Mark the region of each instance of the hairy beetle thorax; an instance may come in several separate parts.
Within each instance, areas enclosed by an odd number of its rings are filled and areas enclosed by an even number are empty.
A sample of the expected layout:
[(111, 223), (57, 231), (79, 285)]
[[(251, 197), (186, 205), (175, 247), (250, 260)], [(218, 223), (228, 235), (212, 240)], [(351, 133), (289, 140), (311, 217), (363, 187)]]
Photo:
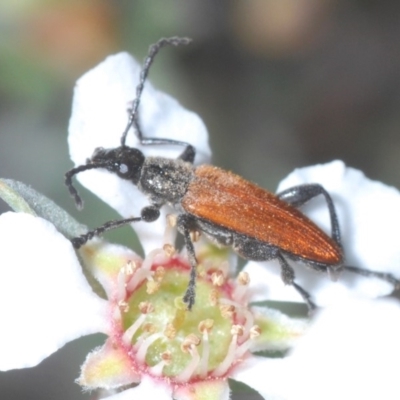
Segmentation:
[(189, 184), (193, 177), (193, 165), (180, 159), (170, 159), (159, 157), (148, 157), (144, 162), (139, 184), (139, 188), (154, 201), (158, 203), (168, 203), (173, 205), (180, 202), (181, 198), (185, 195)]

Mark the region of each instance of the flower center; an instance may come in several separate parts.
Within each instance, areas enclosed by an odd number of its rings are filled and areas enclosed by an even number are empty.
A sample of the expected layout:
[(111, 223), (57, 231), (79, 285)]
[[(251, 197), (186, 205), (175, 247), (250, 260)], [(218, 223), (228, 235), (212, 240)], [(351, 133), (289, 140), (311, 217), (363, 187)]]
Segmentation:
[(246, 352), (257, 328), (253, 326), (253, 316), (242, 301), (244, 292), (240, 287), (247, 286), (248, 280), (239, 279), (239, 283), (227, 280), (225, 272), (214, 267), (206, 270), (199, 265), (196, 289), (196, 301), (191, 311), (187, 310), (186, 304), (182, 300), (189, 280), (190, 266), (180, 257), (165, 257), (165, 253), (160, 257), (162, 250), (158, 250), (146, 259), (141, 266), (128, 273), (122, 271), (125, 290), (120, 290), (118, 305), (121, 317), (117, 336), (121, 346), (125, 347), (136, 370), (155, 376), (166, 378), (177, 383), (185, 383), (193, 380), (225, 376)]

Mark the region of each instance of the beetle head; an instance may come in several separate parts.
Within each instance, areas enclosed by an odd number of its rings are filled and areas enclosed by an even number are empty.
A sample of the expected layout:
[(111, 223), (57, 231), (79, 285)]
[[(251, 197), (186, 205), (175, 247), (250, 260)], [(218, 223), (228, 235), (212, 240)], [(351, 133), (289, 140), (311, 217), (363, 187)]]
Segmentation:
[(128, 180), (135, 184), (139, 181), (143, 163), (145, 158), (143, 154), (140, 150), (126, 146), (122, 146), (111, 149), (96, 148), (91, 158), (87, 160), (86, 164), (73, 168), (65, 174), (65, 182), (71, 195), (74, 199), (76, 204), (80, 210), (83, 206), (83, 202), (72, 183), (72, 177), (81, 172), (91, 169), (103, 168), (111, 172), (116, 174), (121, 178)]
[(145, 158), (142, 152), (138, 149), (125, 146), (119, 146), (121, 147), (110, 149), (96, 148), (91, 158), (87, 162), (88, 165), (95, 165), (99, 168), (104, 168), (124, 179), (132, 181), (132, 183), (137, 184), (139, 180), (143, 163)]

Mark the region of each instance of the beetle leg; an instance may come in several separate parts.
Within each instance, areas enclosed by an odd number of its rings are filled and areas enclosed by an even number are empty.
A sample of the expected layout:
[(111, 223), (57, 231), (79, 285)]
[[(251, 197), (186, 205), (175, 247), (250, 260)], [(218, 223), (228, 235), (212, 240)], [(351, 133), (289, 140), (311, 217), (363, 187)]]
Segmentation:
[(306, 304), (308, 309), (309, 315), (310, 315), (315, 311), (317, 307), (313, 301), (311, 300), (311, 296), (307, 291), (297, 284), (298, 283), (293, 282), (292, 285), (302, 297)]
[(336, 211), (331, 197), (327, 191), (319, 184), (303, 184), (285, 190), (277, 194), (278, 198), (282, 200), (295, 207), (299, 207), (303, 205), (313, 198), (319, 195), (323, 195), (326, 201), (328, 208), (330, 216), (331, 224), (331, 231), (332, 239), (337, 243), (340, 248), (342, 248), (340, 230)]
[[(341, 250), (342, 248), (341, 237), (337, 214), (330, 194), (319, 184), (304, 184), (289, 188), (277, 194), (278, 198), (295, 207), (300, 207), (316, 196), (323, 195), (327, 204), (330, 217), (331, 227), (331, 236)], [(326, 271), (333, 281), (337, 280), (339, 273), (345, 268), (341, 265), (334, 266), (327, 266)], [(312, 262), (310, 265), (315, 269)]]
[(139, 113), (138, 111), (144, 86), (151, 66), (157, 53), (164, 47), (168, 45), (173, 46), (186, 45), (190, 43), (191, 39), (183, 37), (178, 37), (174, 36), (169, 38), (162, 38), (150, 47), (148, 54), (144, 61), (140, 76), (139, 82), (136, 88), (136, 97), (133, 101), (131, 106), (128, 111), (129, 113), (129, 117), (127, 125), (121, 137), (121, 146), (126, 146), (126, 136), (131, 128), (133, 126), (135, 134), (141, 145), (175, 145), (184, 146), (185, 148), (179, 158), (185, 161), (192, 163), (194, 162), (195, 152), (195, 148), (188, 143), (171, 139), (159, 138), (145, 138), (142, 132), (139, 122)]
[[(185, 147), (182, 153), (177, 158), (192, 163), (194, 162), (195, 154), (195, 148), (191, 145), (189, 143), (175, 140), (171, 139), (157, 138), (146, 138), (138, 137), (141, 145), (176, 145)], [(137, 122), (134, 122), (135, 130), (139, 126)]]
[(268, 244), (246, 236), (237, 234), (233, 234), (233, 247), (235, 251), (247, 260), (260, 261), (265, 261), (277, 259), (281, 268), (281, 277), (284, 283), (284, 284), (293, 286), (295, 290), (299, 293), (305, 302), (308, 308), (310, 313), (316, 308), (316, 306), (311, 299), (311, 295), (294, 281), (295, 277), (295, 274), (293, 269), (286, 260), (277, 247)]
[(311, 299), (311, 295), (304, 289), (294, 281), (295, 275), (293, 268), (289, 265), (285, 258), (280, 254), (278, 254), (277, 257), (281, 267), (281, 276), (284, 283), (288, 285), (292, 285), (301, 296), (307, 305), (309, 312), (310, 313), (316, 309), (316, 305)]
[(91, 239), (96, 236), (98, 236), (109, 230), (115, 229), (130, 223), (135, 222), (141, 221), (143, 219), (140, 217), (135, 217), (119, 220), (115, 220), (109, 221), (97, 228), (89, 231), (77, 237), (70, 239), (75, 249), (78, 249), (85, 244)]
[(350, 266), (344, 266), (344, 270), (364, 276), (377, 278), (385, 281), (391, 284), (396, 288), (394, 289), (400, 289), (400, 281), (391, 274), (389, 273), (374, 271), (369, 270), (358, 267)]
[(77, 237), (70, 239), (75, 249), (78, 249), (85, 244), (91, 239), (96, 236), (100, 235), (107, 231), (115, 229), (130, 223), (142, 221), (148, 222), (152, 222), (159, 218), (160, 212), (159, 210), (160, 206), (156, 205), (153, 205), (145, 207), (141, 210), (141, 217), (135, 217), (118, 220), (109, 221), (97, 228), (89, 231)]
[[(332, 238), (342, 249), (340, 231), (336, 211), (332, 199), (327, 191), (320, 184), (304, 184), (287, 189), (277, 194), (280, 199), (296, 207), (300, 207), (314, 197), (321, 194), (325, 197), (330, 214), (332, 235)], [(330, 275), (332, 280), (336, 280), (339, 270), (344, 270), (364, 276), (377, 278), (393, 284), (396, 289), (400, 289), (400, 280), (396, 279), (392, 274), (382, 272), (372, 271), (358, 267), (344, 265), (338, 269), (337, 267), (333, 268), (329, 266), (320, 266), (316, 263), (308, 262), (306, 263), (312, 268), (319, 271), (326, 271)]]
[[(136, 98), (133, 100), (132, 105), (129, 111), (129, 118), (128, 123), (121, 137), (121, 145), (125, 146), (126, 137), (129, 130), (133, 125), (135, 130), (135, 134), (142, 144), (143, 136), (141, 129), (138, 122), (138, 113), (141, 97), (148, 74), (155, 57), (162, 48), (168, 45), (175, 46), (188, 44), (191, 40), (187, 38), (176, 37), (162, 38), (157, 42), (151, 46), (150, 46), (148, 54), (144, 61), (140, 75), (139, 82), (136, 88)], [(146, 144), (152, 144), (151, 142)]]
[(178, 159), (182, 159), (184, 161), (188, 162), (192, 164), (194, 163), (195, 155), (195, 149), (192, 145), (188, 144), (187, 144), (186, 148), (183, 151), (179, 156)]
[(193, 218), (185, 214), (178, 215), (177, 226), (178, 230), (182, 233), (189, 260), (190, 266), (191, 266), (190, 277), (187, 289), (183, 297), (183, 301), (187, 304), (189, 310), (191, 310), (195, 302), (195, 296), (197, 269), (197, 261), (194, 246), (191, 237), (190, 233), (193, 229), (195, 224)]

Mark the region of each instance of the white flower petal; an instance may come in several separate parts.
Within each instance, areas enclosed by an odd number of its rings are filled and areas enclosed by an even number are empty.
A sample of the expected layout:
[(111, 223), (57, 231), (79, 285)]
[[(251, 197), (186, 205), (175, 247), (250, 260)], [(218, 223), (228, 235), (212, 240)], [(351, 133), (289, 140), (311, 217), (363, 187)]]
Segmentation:
[[(367, 178), (360, 171), (347, 167), (339, 160), (327, 164), (298, 169), (291, 174), (279, 185), (278, 192), (294, 186), (306, 183), (320, 183), (331, 195), (338, 214), (346, 260), (345, 264), (371, 270), (391, 273), (400, 278), (400, 247), (398, 243), (397, 232), (400, 225), (400, 194), (398, 190)], [(296, 282), (312, 293), (318, 305), (326, 305), (348, 296), (362, 296), (373, 298), (390, 293), (393, 289), (392, 285), (378, 279), (367, 278), (347, 272), (342, 273), (337, 282), (331, 282), (329, 278), (308, 269), (299, 263), (293, 263), (296, 275)], [(264, 293), (264, 298), (280, 300), (301, 301), (300, 297), (292, 288), (284, 286), (280, 281), (278, 263), (262, 263), (265, 267), (264, 273), (251, 262), (248, 267), (252, 281), (257, 281), (257, 293)], [(324, 199), (320, 196), (303, 208), (306, 214), (330, 235), (329, 215)], [(254, 280), (253, 275), (259, 277)]]
[(289, 317), (278, 310), (266, 307), (259, 307), (253, 306), (252, 311), (255, 317), (255, 325), (259, 326), (261, 331), (260, 335), (253, 339), (254, 341), (251, 347), (251, 352), (268, 351), (283, 351), (288, 349), (294, 345), (296, 341), (306, 333), (309, 325), (309, 321), (302, 319)]
[(142, 260), (137, 254), (130, 249), (124, 246), (108, 243), (101, 239), (96, 239), (90, 242), (92, 243), (86, 245), (81, 248), (79, 254), (82, 262), (85, 268), (100, 284), (107, 296), (107, 299), (114, 299), (119, 286), (118, 277), (122, 268), (126, 266), (128, 262), (141, 264)]
[(287, 400), (352, 399), (374, 400), (378, 398), (388, 400), (399, 398), (397, 362), (400, 356), (400, 303), (392, 300), (358, 301), (348, 301), (324, 310), (319, 314), (310, 330), (298, 343), (291, 355), (283, 359), (257, 359), (248, 367), (244, 366), (232, 377), (249, 385), (257, 390), (266, 398), (272, 394)]
[(144, 376), (141, 382), (138, 386), (123, 391), (117, 394), (110, 396), (105, 399), (110, 400), (148, 400), (152, 398), (159, 400), (171, 400), (172, 396), (172, 389), (160, 381), (156, 382), (152, 379), (148, 377)]
[[(87, 158), (91, 157), (96, 147), (113, 148), (120, 146), (121, 135), (127, 125), (129, 103), (134, 99), (141, 67), (128, 53), (120, 53), (110, 57), (79, 79), (75, 89), (72, 113), (69, 128), (69, 137), (70, 155), (75, 165), (85, 164)], [(208, 162), (210, 156), (207, 131), (201, 119), (194, 113), (186, 110), (175, 100), (169, 96), (154, 89), (150, 83), (146, 82), (139, 111), (142, 130), (146, 137), (157, 137), (173, 139), (188, 142), (195, 146), (197, 151), (196, 163)], [(139, 216), (141, 208), (149, 203), (133, 184), (103, 170), (91, 170), (78, 175), (80, 182), (115, 209), (124, 217)], [(162, 244), (161, 239), (165, 225), (165, 212), (158, 220), (152, 224), (140, 223), (134, 224), (134, 229), (139, 233), (144, 245), (146, 252)], [(175, 158), (183, 151), (181, 146), (140, 146), (132, 130), (127, 136), (127, 145), (141, 149), (147, 155), (156, 155)]]
[[(282, 385), (291, 385), (290, 377), (285, 370), (285, 359), (272, 359), (254, 356), (244, 361), (236, 370), (235, 370), (230, 378), (244, 383), (256, 391), (267, 400), (286, 400), (286, 398), (282, 396)], [(272, 377), (265, 372), (273, 369), (274, 372)]]
[(1, 266), (0, 271), (0, 316), (1, 320), (0, 341), (0, 371), (34, 366), (61, 347), (67, 342), (84, 335), (106, 330), (106, 302), (97, 297), (91, 290), (83, 275), (71, 243), (55, 229), (53, 225), (42, 219), (26, 214), (9, 213), (0, 215)]
[[(310, 293), (315, 303), (319, 306), (324, 306), (338, 301), (342, 301), (346, 298), (361, 297), (365, 294), (358, 287), (348, 286), (350, 279), (371, 285), (371, 290), (375, 289), (375, 285), (385, 288), (392, 288), (391, 285), (372, 279), (368, 280), (357, 275), (342, 274), (339, 281), (332, 281), (326, 274), (318, 273), (308, 268), (303, 264), (292, 262), (296, 276), (295, 281)], [(252, 302), (269, 300), (280, 301), (303, 302), (303, 299), (297, 291), (290, 285), (285, 285), (280, 275), (280, 267), (278, 261), (274, 260), (269, 262), (248, 262), (244, 269), (250, 276), (250, 280), (249, 289), (252, 293), (251, 298)], [(375, 290), (370, 297), (376, 297), (376, 291)], [(386, 294), (383, 291), (381, 295)]]
[[(251, 293), (251, 301), (255, 302), (269, 300), (280, 301), (303, 302), (303, 300), (299, 293), (291, 286), (284, 284), (280, 275), (280, 267), (278, 261), (274, 260), (269, 262), (257, 262), (251, 261), (246, 264), (243, 270), (249, 274), (250, 278), (249, 290)], [(299, 269), (305, 267), (301, 265), (297, 266), (295, 264), (296, 282), (301, 285), (303, 284), (302, 279), (305, 273), (298, 273)], [(315, 274), (318, 279), (329, 280), (327, 277), (320, 274)]]

